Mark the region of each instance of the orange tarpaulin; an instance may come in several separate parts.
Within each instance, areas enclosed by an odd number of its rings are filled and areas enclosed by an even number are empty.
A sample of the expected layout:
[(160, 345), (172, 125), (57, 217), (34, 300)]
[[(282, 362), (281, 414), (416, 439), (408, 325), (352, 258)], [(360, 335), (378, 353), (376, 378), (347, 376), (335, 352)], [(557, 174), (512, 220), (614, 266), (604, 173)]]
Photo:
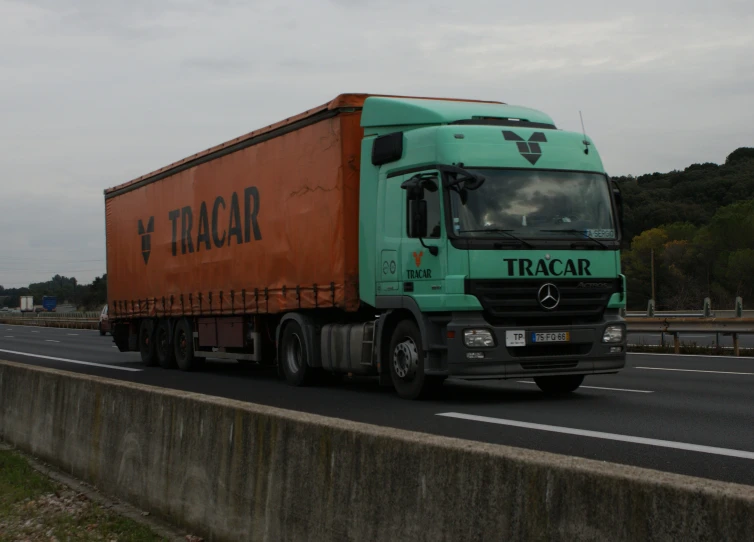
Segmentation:
[[(120, 186), (106, 191), (106, 217), (108, 297), (112, 317), (157, 315), (254, 313), (277, 312), (293, 309), (336, 306), (348, 310), (358, 309), (358, 230), (360, 143), (363, 133), (359, 125), (361, 111), (339, 112), (340, 101), (279, 124), (237, 139)], [(346, 105), (361, 105), (363, 98), (358, 96), (340, 100)]]

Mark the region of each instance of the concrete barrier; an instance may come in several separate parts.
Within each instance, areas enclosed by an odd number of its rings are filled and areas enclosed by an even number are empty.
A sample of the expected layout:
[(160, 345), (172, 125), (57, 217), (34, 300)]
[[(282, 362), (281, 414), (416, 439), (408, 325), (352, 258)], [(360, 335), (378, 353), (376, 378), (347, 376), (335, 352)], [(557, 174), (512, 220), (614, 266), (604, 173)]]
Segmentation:
[(3, 439), (118, 497), (211, 540), (308, 541), (357, 541), (632, 540), (750, 540), (754, 531), (754, 488), (539, 452), (395, 430), (240, 402), (0, 361), (0, 435)]

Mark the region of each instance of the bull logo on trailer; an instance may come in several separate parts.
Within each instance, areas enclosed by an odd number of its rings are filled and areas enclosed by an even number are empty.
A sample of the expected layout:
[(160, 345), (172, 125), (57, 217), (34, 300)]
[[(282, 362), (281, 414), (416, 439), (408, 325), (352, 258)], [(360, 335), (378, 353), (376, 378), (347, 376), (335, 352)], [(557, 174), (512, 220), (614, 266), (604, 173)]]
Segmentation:
[(149, 218), (147, 225), (145, 229), (142, 219), (138, 220), (138, 232), (141, 238), (142, 254), (146, 266), (147, 265), (151, 252), (151, 234), (154, 233), (154, 216)]

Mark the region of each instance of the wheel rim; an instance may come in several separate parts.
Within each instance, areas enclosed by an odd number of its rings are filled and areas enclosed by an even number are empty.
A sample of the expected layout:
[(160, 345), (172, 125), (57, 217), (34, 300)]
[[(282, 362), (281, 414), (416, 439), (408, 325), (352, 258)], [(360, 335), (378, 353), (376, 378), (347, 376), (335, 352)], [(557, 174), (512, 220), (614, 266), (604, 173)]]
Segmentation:
[(402, 379), (406, 380), (410, 379), (416, 374), (419, 358), (417, 346), (411, 337), (405, 337), (402, 342), (396, 345), (393, 354), (393, 367), (397, 376)]
[(297, 374), (301, 366), (303, 349), (300, 337), (295, 332), (291, 337), (286, 346), (286, 363), (289, 370), (292, 374)]

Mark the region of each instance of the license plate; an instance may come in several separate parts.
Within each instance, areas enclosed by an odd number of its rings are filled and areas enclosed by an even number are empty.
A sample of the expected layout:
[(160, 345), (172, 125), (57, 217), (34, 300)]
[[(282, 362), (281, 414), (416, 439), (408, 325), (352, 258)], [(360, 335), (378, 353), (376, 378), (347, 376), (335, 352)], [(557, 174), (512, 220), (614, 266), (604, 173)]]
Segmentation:
[(506, 347), (519, 347), (526, 346), (526, 332), (523, 330), (506, 330)]
[(570, 332), (531, 332), (531, 343), (549, 343), (570, 342)]

